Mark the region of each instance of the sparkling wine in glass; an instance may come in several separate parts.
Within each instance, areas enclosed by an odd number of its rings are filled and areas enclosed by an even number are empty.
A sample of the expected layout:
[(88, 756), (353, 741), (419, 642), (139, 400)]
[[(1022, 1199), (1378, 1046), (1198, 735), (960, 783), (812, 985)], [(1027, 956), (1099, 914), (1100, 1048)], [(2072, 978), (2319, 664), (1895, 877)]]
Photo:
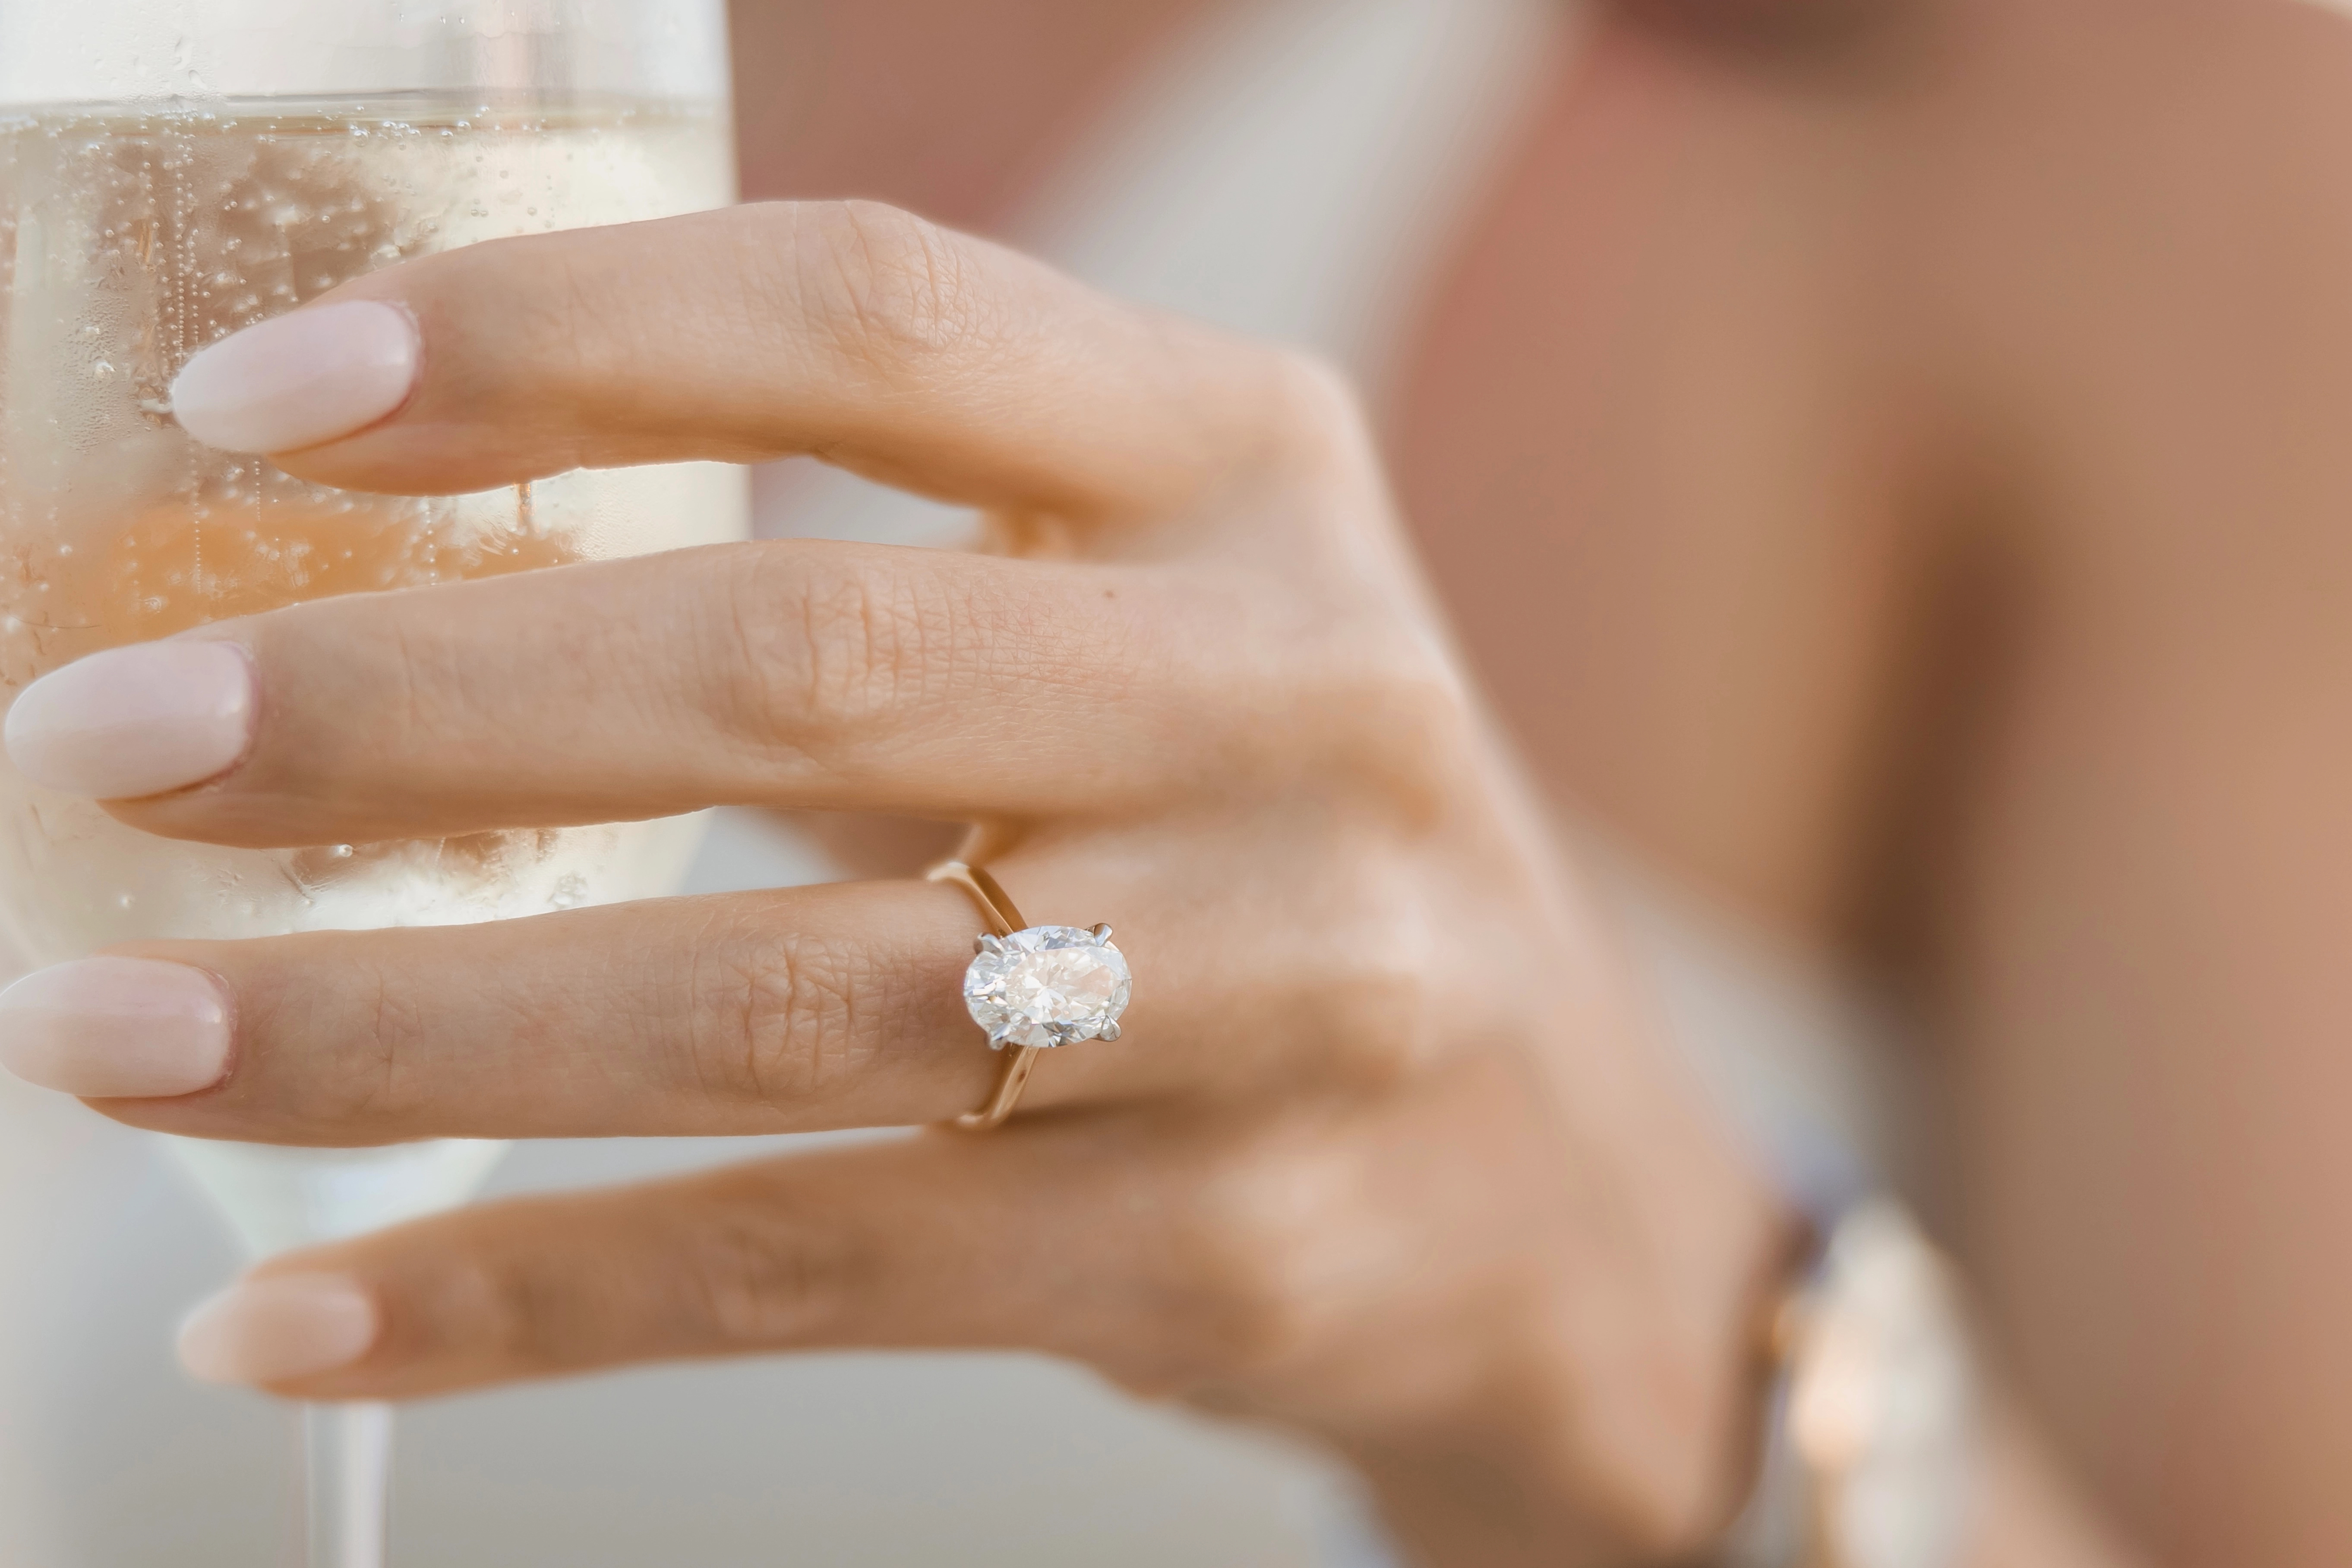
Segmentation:
[[(412, 500), (341, 492), (192, 442), (173, 421), (168, 388), (195, 351), (382, 266), (491, 238), (661, 216), (724, 205), (734, 196), (721, 0), (494, 0), (447, 9), (403, 0), (0, 0), (0, 696), (85, 654), (306, 599), (436, 584), (740, 537), (747, 522), (741, 475), (710, 464), (569, 474), (493, 493)], [(494, 920), (674, 891), (699, 834), (695, 819), (257, 852), (166, 841), (123, 827), (91, 804), (39, 789), (0, 761), (0, 921), (26, 961), (51, 963), (130, 939), (211, 938)], [(358, 1232), (464, 1201), (491, 1168), (497, 1146), (458, 1140), (345, 1152), (171, 1141), (175, 1155), (254, 1255)], [(312, 1568), (373, 1568), (383, 1557), (388, 1415), (364, 1405), (310, 1412)]]

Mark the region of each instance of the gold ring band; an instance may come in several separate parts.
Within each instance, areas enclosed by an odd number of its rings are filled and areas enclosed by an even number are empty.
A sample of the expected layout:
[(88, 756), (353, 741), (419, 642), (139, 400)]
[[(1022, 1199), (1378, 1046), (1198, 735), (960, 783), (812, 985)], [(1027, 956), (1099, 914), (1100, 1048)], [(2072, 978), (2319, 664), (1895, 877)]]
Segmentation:
[[(1027, 923), (1002, 887), (984, 868), (950, 859), (929, 870), (927, 880), (957, 885), (970, 896), (981, 912), (992, 936), (1004, 937), (1024, 929)], [(989, 1131), (1000, 1125), (1014, 1111), (1042, 1047), (1023, 1044), (1007, 1050), (993, 1093), (978, 1110), (956, 1117), (951, 1125), (967, 1131)]]

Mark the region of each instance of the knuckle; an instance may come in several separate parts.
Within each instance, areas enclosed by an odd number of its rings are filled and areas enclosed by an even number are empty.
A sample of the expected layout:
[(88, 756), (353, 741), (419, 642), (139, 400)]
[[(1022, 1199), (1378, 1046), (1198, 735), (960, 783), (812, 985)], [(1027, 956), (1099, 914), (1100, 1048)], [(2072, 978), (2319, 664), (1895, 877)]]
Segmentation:
[(1427, 1069), (1437, 1047), (1432, 1025), (1432, 978), (1422, 963), (1404, 952), (1360, 958), (1321, 987), (1312, 1005), (1328, 1039), (1327, 1061), (1336, 1066), (1340, 1080), (1366, 1091), (1386, 1090), (1416, 1078)]
[(814, 934), (745, 930), (695, 944), (687, 1071), (706, 1092), (727, 1103), (804, 1104), (851, 1078), (869, 1048), (856, 1027), (857, 996), (866, 987), (866, 961), (858, 952)]
[(808, 204), (799, 209), (795, 250), (803, 310), (812, 331), (824, 334), (848, 356), (886, 367), (938, 357), (992, 335), (998, 324), (979, 276), (972, 242), (904, 211), (869, 201)]
[(1371, 420), (1360, 389), (1347, 373), (1320, 357), (1298, 349), (1276, 348), (1263, 351), (1265, 402), (1257, 422), (1265, 458), (1278, 469), (1302, 469), (1317, 477), (1333, 472), (1377, 473)]
[(1475, 738), (1475, 710), (1460, 673), (1447, 661), (1423, 649), (1388, 660), (1377, 689), (1367, 694), (1365, 716), (1402, 759), (1421, 763), (1446, 761), (1465, 755)]
[(776, 551), (757, 555), (752, 570), (738, 574), (731, 586), (730, 704), (751, 732), (782, 742), (814, 761), (885, 725), (919, 699), (937, 672), (936, 647), (961, 636), (966, 623), (947, 598), (917, 576), (866, 560), (833, 569)]
[(1391, 820), (1409, 829), (1425, 829), (1443, 820), (1463, 781), (1465, 760), (1475, 755), (1481, 742), (1473, 704), (1458, 672), (1438, 653), (1389, 626), (1368, 637), (1340, 637), (1318, 662), (1317, 673), (1304, 683), (1304, 708), (1328, 746), (1319, 773), (1343, 782), (1358, 798), (1385, 805)]
[(856, 1272), (852, 1257), (829, 1230), (812, 1225), (795, 1212), (748, 1207), (719, 1215), (702, 1226), (687, 1249), (683, 1272), (696, 1317), (722, 1349), (758, 1349), (802, 1342), (818, 1331), (845, 1294), (845, 1282)]
[(1351, 842), (1343, 851), (1325, 858), (1330, 868), (1310, 915), (1291, 938), (1254, 949), (1246, 976), (1250, 1005), (1271, 1037), (1291, 1042), (1295, 1048), (1269, 1060), (1268, 1069), (1286, 1078), (1303, 1079), (1349, 1098), (1381, 1095), (1416, 1081), (1438, 1061), (1452, 1037), (1444, 1025), (1447, 953), (1459, 951), (1435, 932), (1423, 859), (1407, 850)]
[(1171, 1220), (1168, 1254), (1177, 1291), (1176, 1319), (1191, 1346), (1194, 1375), (1220, 1377), (1269, 1371), (1293, 1360), (1316, 1342), (1323, 1317), (1315, 1281), (1318, 1260), (1333, 1234), (1329, 1184), (1314, 1161), (1257, 1149), (1230, 1155), (1193, 1190)]
[[(722, 1177), (706, 1211), (677, 1224), (674, 1210), (632, 1203), (597, 1215), (563, 1197), (525, 1202), (487, 1224), (490, 1244), (462, 1250), (437, 1291), (439, 1319), (458, 1325), (477, 1351), (510, 1366), (562, 1372), (661, 1354), (723, 1352), (776, 1347), (822, 1337), (860, 1276), (859, 1259), (836, 1226), (826, 1226), (747, 1183), (732, 1192)], [(575, 1239), (579, 1224), (614, 1226), (604, 1247), (583, 1253)]]
[(455, 1269), (441, 1291), (444, 1314), (467, 1326), (465, 1334), (493, 1360), (518, 1367), (556, 1370), (596, 1364), (627, 1339), (622, 1297), (573, 1272), (562, 1254), (543, 1247), (473, 1256)]
[(1301, 1005), (1323, 1047), (1318, 1058), (1323, 1071), (1339, 1085), (1361, 1092), (1381, 1093), (1415, 1079), (1428, 1069), (1440, 1048), (1430, 944), (1411, 919), (1401, 917), (1368, 921), (1346, 943), (1346, 951), (1311, 975)]
[(1276, 351), (1285, 404), (1298, 429), (1333, 435), (1351, 435), (1369, 429), (1370, 422), (1361, 392), (1352, 376), (1335, 363), (1317, 354), (1295, 348)]

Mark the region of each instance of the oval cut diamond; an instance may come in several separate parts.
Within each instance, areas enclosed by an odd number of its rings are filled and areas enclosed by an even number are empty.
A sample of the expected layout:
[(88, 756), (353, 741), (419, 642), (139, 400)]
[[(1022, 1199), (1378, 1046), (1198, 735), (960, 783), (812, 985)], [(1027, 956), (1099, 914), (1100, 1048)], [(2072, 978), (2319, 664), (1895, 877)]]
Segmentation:
[(971, 1016), (989, 1034), (992, 1045), (1054, 1047), (1117, 1034), (1117, 1023), (1129, 998), (1131, 981), (1128, 963), (1118, 948), (1090, 931), (1063, 926), (1040, 926), (982, 941), (982, 947), (967, 970), (962, 989)]

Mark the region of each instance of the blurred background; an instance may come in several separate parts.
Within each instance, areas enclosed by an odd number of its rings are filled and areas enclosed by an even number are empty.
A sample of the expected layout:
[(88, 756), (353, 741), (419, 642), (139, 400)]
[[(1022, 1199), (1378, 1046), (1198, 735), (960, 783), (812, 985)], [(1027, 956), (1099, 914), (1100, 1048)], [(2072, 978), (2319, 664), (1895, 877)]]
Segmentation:
[[(2312, 832), (2340, 820), (2352, 474), (2352, 27), (2308, 0), (736, 0), (736, 108), (747, 196), (875, 196), (1025, 247), (1114, 292), (1315, 350), (1356, 375), (1386, 436), (1399, 491), (1473, 659), (1726, 1113), (1794, 1186), (1843, 1162), (1901, 1185), (1966, 1258), (2002, 1351), (2069, 1466), (2132, 1531), (2193, 1562), (2340, 1563), (2302, 1521), (2352, 1443), (2339, 1237), (2352, 1158), (2338, 1132), (2347, 882)], [(1381, 1561), (1348, 1482), (1309, 1454), (1118, 1398), (1081, 1371), (1025, 1358), (831, 1356), (649, 1371), (425, 1404), (403, 1418), (394, 1561), (474, 1564), (1370, 1564)], [(237, 1267), (230, 1237), (152, 1141), (0, 1079), (0, 1568), (248, 1568), (283, 1551), (295, 1443), (285, 1413), (253, 1395), (194, 1388), (170, 1361), (173, 1321)], [(754, 477), (761, 534), (952, 544), (970, 518), (793, 461)], [(845, 875), (852, 850), (765, 816), (720, 813), (691, 884), (711, 891)], [(760, 1152), (720, 1142), (520, 1145), (491, 1194), (623, 1181)], [(2228, 945), (2256, 912), (2314, 942)]]

